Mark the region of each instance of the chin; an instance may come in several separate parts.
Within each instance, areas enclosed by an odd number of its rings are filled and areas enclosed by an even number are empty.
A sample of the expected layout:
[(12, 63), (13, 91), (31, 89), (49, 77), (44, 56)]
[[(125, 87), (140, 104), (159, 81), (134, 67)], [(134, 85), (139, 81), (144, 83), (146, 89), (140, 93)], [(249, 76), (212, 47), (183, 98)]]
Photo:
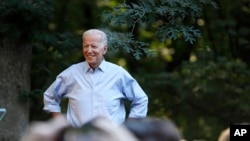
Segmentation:
[(91, 62), (91, 61), (87, 63), (91, 66), (95, 66), (97, 64), (95, 62)]
[(95, 62), (93, 59), (86, 59), (86, 61), (90, 64), (95, 64), (96, 60)]

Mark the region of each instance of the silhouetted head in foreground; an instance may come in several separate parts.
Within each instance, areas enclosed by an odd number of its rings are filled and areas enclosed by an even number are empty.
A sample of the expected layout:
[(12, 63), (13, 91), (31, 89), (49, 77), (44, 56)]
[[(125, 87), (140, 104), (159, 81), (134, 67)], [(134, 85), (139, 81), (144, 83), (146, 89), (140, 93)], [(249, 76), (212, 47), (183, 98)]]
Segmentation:
[(218, 141), (229, 141), (230, 135), (230, 130), (231, 129), (227, 128), (223, 130), (220, 135), (218, 139)]
[(59, 140), (60, 141), (138, 141), (138, 139), (129, 131), (123, 126), (115, 125), (110, 121), (104, 118), (98, 117), (85, 124), (82, 127), (78, 128), (70, 128), (66, 129)]
[(124, 126), (116, 125), (114, 123), (107, 119), (102, 117), (97, 117), (80, 127), (73, 127), (68, 124), (66, 120), (63, 116), (58, 116), (48, 121), (42, 122), (36, 122), (32, 123), (23, 136), (21, 140), (22, 141), (140, 141), (128, 130)]
[(141, 118), (136, 119), (128, 119), (128, 120), (124, 122), (125, 127), (126, 127), (141, 141), (179, 141), (181, 140), (181, 136), (176, 126), (172, 121), (164, 119), (146, 118)]

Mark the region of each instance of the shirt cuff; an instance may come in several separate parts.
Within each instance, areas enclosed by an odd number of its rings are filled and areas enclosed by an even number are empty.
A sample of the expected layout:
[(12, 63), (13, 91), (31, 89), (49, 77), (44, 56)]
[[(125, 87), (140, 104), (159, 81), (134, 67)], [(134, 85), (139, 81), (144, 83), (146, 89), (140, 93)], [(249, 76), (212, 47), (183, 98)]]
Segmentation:
[(61, 112), (61, 108), (59, 106), (53, 105), (46, 105), (48, 106), (44, 106), (43, 110), (46, 112), (50, 113), (51, 112)]

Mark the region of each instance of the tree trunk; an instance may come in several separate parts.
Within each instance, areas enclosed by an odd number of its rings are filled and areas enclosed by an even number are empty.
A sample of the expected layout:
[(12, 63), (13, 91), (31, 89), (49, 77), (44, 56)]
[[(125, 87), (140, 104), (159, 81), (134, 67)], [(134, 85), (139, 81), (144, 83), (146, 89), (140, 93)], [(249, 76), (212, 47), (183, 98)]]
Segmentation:
[(1, 39), (0, 46), (0, 107), (6, 108), (7, 112), (4, 118), (0, 122), (0, 141), (19, 141), (21, 136), (23, 132), (29, 124), (29, 106), (28, 101), (20, 101), (19, 96), (21, 91), (30, 91), (30, 81), (31, 59), (32, 50), (31, 52), (31, 46), (23, 44), (17, 39)]

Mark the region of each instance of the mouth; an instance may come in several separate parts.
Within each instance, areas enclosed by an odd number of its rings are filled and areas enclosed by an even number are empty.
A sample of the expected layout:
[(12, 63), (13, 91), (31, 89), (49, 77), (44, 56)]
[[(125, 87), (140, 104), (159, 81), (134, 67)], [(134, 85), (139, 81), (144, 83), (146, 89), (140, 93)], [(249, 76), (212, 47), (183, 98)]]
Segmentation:
[(92, 60), (96, 58), (95, 57), (94, 55), (86, 55), (86, 59), (88, 60)]

